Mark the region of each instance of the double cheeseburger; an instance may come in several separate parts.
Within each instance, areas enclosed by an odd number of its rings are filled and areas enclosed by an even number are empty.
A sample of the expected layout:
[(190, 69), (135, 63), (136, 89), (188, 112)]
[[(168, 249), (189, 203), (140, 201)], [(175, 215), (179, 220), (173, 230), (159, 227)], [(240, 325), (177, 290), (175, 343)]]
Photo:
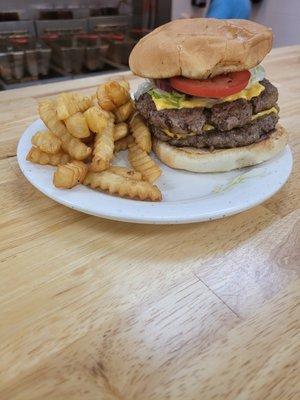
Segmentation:
[(176, 20), (159, 27), (139, 41), (131, 53), (129, 60), (130, 67), (134, 74), (148, 79), (141, 85), (135, 95), (137, 109), (147, 122), (152, 133), (154, 150), (161, 161), (171, 167), (197, 172), (221, 172), (257, 164), (270, 159), (284, 148), (287, 142), (287, 133), (278, 123), (278, 91), (266, 77), (264, 70), (260, 63), (271, 49), (273, 37), (271, 29), (253, 22), (244, 20), (221, 20), (200, 18)]

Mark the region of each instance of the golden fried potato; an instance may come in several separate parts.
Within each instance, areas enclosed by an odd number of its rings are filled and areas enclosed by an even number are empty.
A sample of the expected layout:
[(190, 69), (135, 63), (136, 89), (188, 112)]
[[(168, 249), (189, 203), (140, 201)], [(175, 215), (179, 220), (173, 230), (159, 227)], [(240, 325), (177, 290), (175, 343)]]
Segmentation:
[(73, 98), (77, 106), (79, 111), (83, 113), (85, 111), (92, 105), (92, 99), (91, 97), (82, 95), (78, 93), (73, 93)]
[(141, 148), (143, 150), (147, 152), (148, 153), (150, 153), (152, 147), (151, 134), (141, 115), (137, 114), (131, 119), (130, 124), (130, 129), (133, 136), (136, 142)]
[(42, 151), (38, 148), (36, 147), (32, 147), (27, 155), (26, 159), (31, 162), (34, 163), (44, 165), (51, 165), (56, 166), (61, 164), (65, 164), (69, 162), (71, 160), (70, 155), (62, 152), (61, 151), (55, 154), (50, 154)]
[(120, 80), (117, 82), (125, 89), (129, 92), (130, 90), (130, 86), (129, 82), (124, 79)]
[(77, 113), (72, 115), (65, 120), (65, 123), (68, 130), (72, 135), (73, 136), (77, 138), (85, 138), (90, 136), (90, 131), (88, 125), (84, 116), (81, 112), (77, 112)]
[(94, 95), (92, 96), (91, 107), (92, 107), (94, 106), (98, 108), (101, 108), (98, 102), (98, 99), (96, 95)]
[(142, 174), (144, 179), (152, 183), (160, 176), (162, 172), (160, 168), (154, 161), (147, 153), (147, 152), (141, 149), (138, 144), (134, 143), (129, 146), (128, 159), (134, 170), (138, 171)]
[(93, 157), (92, 162), (90, 168), (93, 171), (101, 171), (106, 169), (109, 167), (111, 159), (113, 158), (114, 146), (114, 124), (112, 120), (108, 120), (106, 128), (104, 129), (102, 133), (96, 135), (93, 153)]
[(129, 135), (125, 137), (114, 142), (114, 151), (117, 152), (122, 151), (128, 149), (128, 148), (130, 144), (134, 143), (134, 139), (133, 139), (132, 135)]
[(130, 100), (130, 95), (128, 90), (118, 82), (114, 81), (110, 81), (105, 83), (105, 91), (109, 99), (114, 103), (116, 107), (118, 107), (126, 103)]
[(116, 107), (116, 106), (113, 102), (108, 96), (105, 89), (105, 84), (103, 84), (99, 86), (97, 90), (97, 104), (103, 109), (107, 111), (111, 111), (115, 109)]
[(39, 113), (41, 118), (50, 131), (51, 131), (61, 140), (62, 144), (62, 149), (69, 154), (73, 158), (77, 160), (84, 160), (91, 154), (92, 150), (78, 139), (73, 137), (67, 130), (66, 126), (58, 118), (55, 109), (55, 103), (50, 100), (44, 100), (39, 103)]
[(138, 172), (126, 167), (116, 166), (110, 166), (109, 171), (114, 173), (125, 177), (131, 179), (139, 181), (143, 180), (142, 179), (142, 174), (139, 172)]
[(124, 81), (117, 82), (115, 81), (109, 81), (102, 84), (98, 87), (97, 93), (98, 103), (103, 110), (112, 111), (118, 107), (126, 103), (130, 100), (129, 87), (128, 82)]
[(70, 135), (70, 138), (68, 135), (68, 141), (63, 142), (63, 150), (69, 153), (73, 159), (80, 161), (87, 159), (92, 152), (92, 149), (88, 146), (80, 141), (79, 139), (75, 138)]
[(86, 120), (88, 126), (90, 130), (94, 132), (99, 134), (103, 132), (103, 131), (107, 126), (108, 121), (108, 117), (106, 113), (98, 107), (94, 106), (93, 106), (84, 112), (84, 116)]
[(136, 198), (140, 200), (160, 201), (162, 197), (161, 193), (157, 186), (155, 186), (148, 182), (142, 181), (133, 180), (112, 172), (108, 170), (100, 172), (88, 172), (84, 181), (84, 184), (89, 186), (94, 189), (99, 189), (107, 191), (111, 194), (117, 194), (122, 197)]
[(57, 138), (58, 137), (48, 130), (44, 131), (40, 131), (35, 134), (31, 139), (31, 143), (37, 147), (44, 152), (51, 154), (55, 154), (59, 152), (61, 148), (61, 141)]
[(128, 102), (122, 105), (113, 111), (116, 117), (116, 122), (123, 122), (129, 119), (132, 114), (133, 114), (134, 110), (134, 104), (132, 100), (129, 100)]
[(121, 123), (116, 124), (114, 128), (114, 141), (120, 140), (121, 139), (127, 136), (129, 132), (128, 126), (125, 122), (121, 122)]
[(67, 133), (67, 130), (63, 122), (58, 119), (55, 107), (55, 102), (49, 99), (45, 99), (45, 100), (40, 101), (38, 105), (38, 109), (40, 117), (51, 132), (53, 132), (56, 136), (60, 138), (66, 133)]
[[(126, 123), (132, 116), (135, 110), (134, 104), (130, 97), (128, 81), (109, 81), (99, 87), (96, 94), (90, 97), (71, 92), (59, 94), (55, 100), (48, 99), (39, 102), (39, 113), (49, 131), (38, 132), (32, 138), (32, 143), (37, 147), (32, 147), (27, 156), (27, 160), (37, 163), (58, 166), (53, 178), (54, 186), (61, 188), (71, 188), (81, 183), (124, 197), (135, 199), (158, 201), (162, 199), (161, 191), (151, 183), (160, 176), (161, 171), (157, 164), (146, 154), (151, 151), (151, 135), (142, 117), (138, 115), (133, 117), (130, 122)], [(128, 148), (128, 155), (132, 168), (110, 165), (115, 152)]]
[(56, 170), (53, 177), (53, 183), (55, 187), (69, 189), (75, 186), (80, 183), (82, 183), (86, 175), (88, 169), (87, 165), (80, 161), (74, 161), (64, 165), (59, 165)]
[(72, 115), (78, 112), (79, 108), (74, 98), (72, 93), (61, 93), (57, 96), (56, 103), (56, 108), (57, 116), (59, 120), (65, 120)]

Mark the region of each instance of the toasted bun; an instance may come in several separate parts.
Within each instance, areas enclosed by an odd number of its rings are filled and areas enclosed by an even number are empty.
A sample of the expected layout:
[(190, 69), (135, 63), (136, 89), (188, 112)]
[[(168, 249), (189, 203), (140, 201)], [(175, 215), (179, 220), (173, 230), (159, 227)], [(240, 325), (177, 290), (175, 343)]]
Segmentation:
[(273, 35), (271, 29), (251, 21), (234, 19), (226, 20), (199, 18), (193, 19), (181, 19), (172, 21), (159, 27), (141, 39), (133, 49), (129, 58), (129, 65), (132, 71), (137, 75), (148, 78), (167, 78), (181, 75), (185, 77), (203, 79), (223, 73), (246, 70), (258, 65), (272, 48)]
[(170, 145), (157, 139), (153, 140), (153, 148), (159, 159), (168, 166), (177, 169), (181, 169), (194, 172), (223, 172), (258, 164), (268, 160), (273, 157), (282, 150), (283, 150), (288, 141), (288, 134), (282, 126), (277, 125), (275, 131), (266, 139), (260, 142), (250, 145), (241, 147), (226, 149), (219, 149), (212, 152), (208, 150), (185, 147), (181, 148)]

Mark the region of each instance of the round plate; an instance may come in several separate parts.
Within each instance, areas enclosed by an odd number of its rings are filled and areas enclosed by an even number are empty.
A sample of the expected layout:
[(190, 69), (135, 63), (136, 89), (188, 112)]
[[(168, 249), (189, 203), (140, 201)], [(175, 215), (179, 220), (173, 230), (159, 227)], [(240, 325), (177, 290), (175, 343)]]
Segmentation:
[[(224, 173), (201, 174), (171, 169), (158, 161), (163, 171), (162, 175), (156, 183), (163, 193), (163, 202), (153, 202), (124, 199), (80, 185), (70, 190), (64, 190), (55, 188), (52, 183), (54, 167), (37, 165), (26, 161), (26, 156), (31, 146), (31, 138), (35, 132), (46, 128), (41, 120), (36, 120), (24, 133), (19, 141), (17, 154), (19, 166), (27, 179), (38, 189), (47, 196), (68, 207), (93, 215), (116, 220), (139, 223), (170, 224), (186, 223), (210, 220), (221, 218), (244, 211), (261, 203), (276, 193), (287, 180), (292, 168), (292, 156), (289, 146), (272, 160), (256, 166)], [(127, 165), (127, 152), (119, 152), (114, 164)]]

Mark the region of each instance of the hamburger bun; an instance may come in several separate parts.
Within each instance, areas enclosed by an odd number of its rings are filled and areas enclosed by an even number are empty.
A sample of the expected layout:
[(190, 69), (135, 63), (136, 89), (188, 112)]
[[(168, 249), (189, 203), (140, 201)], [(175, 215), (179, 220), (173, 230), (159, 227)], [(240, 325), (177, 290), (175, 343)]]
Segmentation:
[(254, 165), (261, 163), (270, 159), (283, 150), (288, 141), (288, 134), (281, 125), (277, 125), (275, 130), (265, 139), (260, 142), (246, 146), (226, 149), (217, 149), (211, 152), (207, 149), (200, 149), (185, 147), (181, 148), (170, 145), (167, 143), (154, 138), (153, 143), (153, 149), (161, 161), (170, 167), (177, 169), (181, 169), (194, 172), (223, 172)]
[(189, 78), (205, 79), (219, 74), (250, 69), (258, 65), (272, 48), (273, 35), (271, 29), (251, 21), (234, 19), (227, 20), (195, 18), (193, 19), (175, 20), (157, 28), (139, 41), (130, 54), (129, 61), (130, 69), (138, 76), (155, 79), (162, 78), (168, 78), (180, 75)]

